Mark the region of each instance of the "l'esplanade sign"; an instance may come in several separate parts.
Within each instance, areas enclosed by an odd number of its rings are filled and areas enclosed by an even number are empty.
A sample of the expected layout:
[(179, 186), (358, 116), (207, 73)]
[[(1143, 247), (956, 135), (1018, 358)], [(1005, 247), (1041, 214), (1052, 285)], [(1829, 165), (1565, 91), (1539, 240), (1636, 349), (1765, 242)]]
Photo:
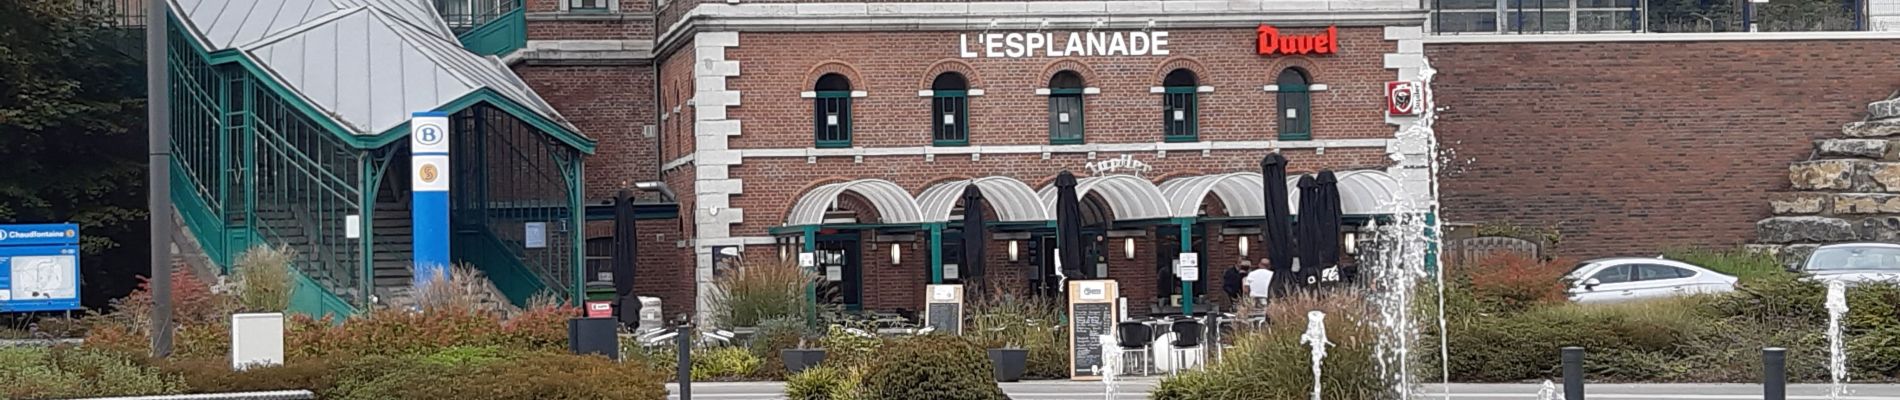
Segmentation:
[(960, 38), (960, 54), (962, 58), (993, 58), (1103, 56), (1164, 56), (1169, 54), (1166, 31), (1091, 31), (1087, 32), (1025, 32), (962, 34)]

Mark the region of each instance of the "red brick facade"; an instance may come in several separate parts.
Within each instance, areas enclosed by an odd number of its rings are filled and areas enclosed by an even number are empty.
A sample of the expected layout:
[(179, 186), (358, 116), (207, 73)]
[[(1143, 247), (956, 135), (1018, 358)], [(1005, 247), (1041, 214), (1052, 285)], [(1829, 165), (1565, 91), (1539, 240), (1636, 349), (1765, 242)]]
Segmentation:
[[(1035, 89), (1048, 87), (1050, 76), (1065, 63), (1081, 64), (1086, 86), (1100, 88), (1102, 94), (1084, 96), (1087, 143), (1154, 143), (1162, 140), (1161, 95), (1150, 92), (1175, 65), (1196, 69), (1200, 85), (1212, 86), (1215, 92), (1200, 94), (1200, 139), (1208, 141), (1272, 140), (1278, 130), (1272, 113), (1276, 96), (1264, 90), (1287, 65), (1305, 68), (1315, 83), (1328, 84), (1330, 89), (1312, 94), (1315, 139), (1390, 138), (1394, 132), (1383, 121), (1383, 83), (1395, 79), (1395, 71), (1383, 68), (1383, 55), (1394, 51), (1395, 43), (1383, 39), (1382, 27), (1340, 28), (1340, 54), (1300, 57), (1255, 55), (1254, 29), (1170, 30), (1168, 56), (1061, 58), (958, 58), (959, 32), (815, 33), (741, 33), (739, 47), (726, 50), (727, 59), (741, 62), (742, 74), (728, 80), (728, 88), (744, 93), (745, 105), (732, 109), (729, 117), (746, 121), (745, 134), (732, 139), (732, 149), (812, 147), (811, 102), (798, 96), (811, 89), (823, 66), (844, 66), (854, 89), (868, 92), (868, 97), (853, 99), (853, 145), (867, 147), (894, 146), (925, 146), (930, 144), (930, 98), (918, 96), (945, 63), (968, 65), (970, 86), (987, 92), (969, 99), (970, 145), (1048, 145), (1047, 97), (1035, 95)], [(1286, 28), (1288, 32), (1306, 33), (1324, 28)]]
[[(1170, 30), (1167, 56), (959, 58), (956, 31), (828, 32), (740, 32), (736, 46), (697, 42), (705, 30), (662, 43), (653, 59), (634, 61), (634, 66), (553, 66), (530, 62), (516, 68), (533, 88), (601, 145), (587, 163), (588, 198), (606, 198), (623, 183), (661, 179), (677, 194), (679, 220), (643, 221), (637, 291), (662, 298), (668, 315), (695, 311), (696, 273), (705, 261), (694, 256), (703, 241), (746, 242), (746, 258), (778, 259), (779, 251), (767, 241), (800, 197), (817, 186), (854, 179), (883, 179), (896, 183), (914, 196), (937, 182), (1005, 175), (1040, 189), (1065, 168), (1087, 177), (1086, 163), (1128, 155), (1155, 168), (1147, 177), (1155, 183), (1180, 177), (1256, 170), (1267, 148), (1174, 152), (1056, 151), (1049, 154), (915, 155), (794, 157), (747, 155), (729, 168), (706, 160), (721, 148), (701, 148), (699, 115), (722, 89), (699, 86), (720, 83), (742, 101), (725, 109), (725, 119), (742, 123), (742, 132), (726, 138), (728, 149), (743, 151), (812, 149), (812, 100), (802, 96), (822, 73), (835, 72), (851, 77), (851, 89), (867, 93), (852, 100), (852, 146), (866, 148), (918, 148), (932, 145), (930, 98), (918, 96), (941, 71), (957, 71), (984, 95), (968, 97), (969, 146), (1049, 145), (1047, 97), (1036, 93), (1057, 70), (1077, 70), (1099, 94), (1084, 95), (1087, 145), (1162, 143), (1163, 94), (1151, 93), (1174, 68), (1188, 68), (1211, 92), (1198, 94), (1198, 138), (1205, 142), (1264, 142), (1278, 139), (1278, 95), (1265, 90), (1285, 67), (1299, 67), (1326, 90), (1311, 93), (1312, 141), (1284, 149), (1294, 171), (1384, 169), (1391, 164), (1382, 140), (1393, 138), (1393, 127), (1385, 122), (1383, 89), (1398, 73), (1385, 67), (1385, 56), (1398, 50), (1380, 25), (1340, 27), (1338, 54), (1299, 56), (1258, 56), (1253, 28)], [(655, 12), (644, 2), (621, 2), (621, 13), (589, 16), (558, 12), (560, 0), (529, 0), (529, 40), (646, 40), (672, 26), (695, 1), (674, 1)], [(891, 264), (891, 245), (870, 232), (860, 232), (864, 307), (872, 310), (920, 309), (930, 264), (928, 235), (920, 233), (901, 243), (902, 263)], [(1121, 282), (1122, 294), (1142, 304), (1155, 297), (1158, 241), (1178, 246), (1155, 232), (1179, 232), (1166, 224), (1136, 236), (1136, 258), (1125, 257), (1120, 237), (1103, 244), (1111, 277)], [(1036, 267), (1027, 239), (1018, 243), (1024, 259), (1009, 262), (1006, 239), (988, 242), (987, 267), (998, 286), (1021, 287)], [(718, 201), (726, 178), (739, 180), (743, 192), (728, 196), (729, 209), (743, 209), (743, 222), (729, 226), (730, 235), (701, 238), (700, 201)], [(1235, 262), (1237, 239), (1210, 225), (1207, 232), (1209, 290), (1218, 292), (1220, 272)], [(727, 61), (739, 64), (737, 77), (702, 76)], [(1318, 34), (1325, 26), (1281, 27), (1288, 34)], [(590, 237), (611, 234), (610, 224), (590, 224)], [(1369, 138), (1321, 149), (1316, 143)], [(655, 137), (641, 136), (643, 125), (655, 125)]]
[[(1277, 138), (1276, 95), (1264, 90), (1284, 67), (1299, 66), (1327, 90), (1313, 93), (1313, 132), (1316, 140), (1391, 138), (1394, 129), (1383, 120), (1383, 84), (1397, 77), (1381, 60), (1396, 48), (1379, 27), (1340, 28), (1341, 53), (1306, 57), (1260, 56), (1254, 53), (1253, 29), (1170, 31), (1169, 56), (1068, 58), (958, 59), (958, 32), (810, 33), (740, 33), (739, 45), (725, 50), (726, 59), (740, 62), (741, 75), (726, 79), (727, 88), (743, 93), (743, 105), (727, 109), (728, 117), (744, 122), (744, 133), (730, 138), (731, 149), (812, 148), (811, 100), (799, 97), (825, 72), (852, 77), (851, 89), (867, 93), (853, 100), (853, 145), (865, 148), (930, 146), (930, 98), (917, 96), (940, 71), (958, 71), (984, 95), (969, 97), (970, 145), (1048, 145), (1047, 97), (1034, 94), (1056, 70), (1075, 69), (1101, 94), (1084, 96), (1087, 144), (1161, 142), (1162, 95), (1149, 92), (1173, 68), (1189, 68), (1214, 92), (1199, 94), (1199, 138), (1205, 141), (1263, 141)], [(1123, 156), (1120, 152), (1060, 153), (1036, 154), (939, 155), (928, 161), (923, 155), (848, 157), (748, 157), (730, 168), (731, 176), (744, 182), (744, 193), (731, 197), (731, 207), (745, 209), (745, 222), (732, 226), (732, 237), (770, 236), (769, 229), (784, 225), (789, 208), (808, 190), (829, 183), (868, 178), (890, 180), (914, 194), (941, 182), (989, 176), (1007, 176), (1040, 188), (1064, 168), (1086, 177), (1085, 163)], [(890, 243), (872, 242), (872, 234), (862, 233), (866, 309), (919, 309), (928, 275), (928, 246), (923, 235), (902, 245), (902, 265), (890, 264)], [(1150, 181), (1240, 171), (1256, 171), (1264, 150), (1218, 150), (1207, 152), (1125, 153), (1153, 166)], [(1110, 274), (1138, 307), (1156, 296), (1156, 231), (1178, 232), (1178, 228), (1162, 225), (1136, 238), (1136, 258), (1126, 258), (1121, 237), (1104, 242)], [(1285, 150), (1294, 173), (1329, 169), (1382, 169), (1390, 165), (1384, 146)], [(987, 267), (998, 286), (1022, 287), (1037, 264), (1026, 256), (1032, 243), (1019, 242), (1025, 259), (1009, 263), (1005, 239), (988, 243)], [(1209, 290), (1219, 292), (1219, 273), (1237, 260), (1237, 237), (1216, 236), (1209, 245)], [(1287, 28), (1291, 32), (1320, 31), (1324, 28)]]
[(652, 1), (618, 1), (619, 13), (560, 13), (560, 3), (569, 0), (527, 0), (524, 5), (532, 20), (527, 29), (528, 39), (534, 40), (652, 40), (656, 34), (655, 21), (650, 13), (652, 9)]
[(1429, 44), (1426, 50), (1438, 74), (1433, 87), (1441, 113), (1435, 129), (1451, 161), (1441, 179), (1446, 220), (1455, 223), (1502, 223), (1534, 228), (1555, 226), (1563, 235), (1558, 251), (1567, 256), (1653, 255), (1664, 249), (1691, 246), (1735, 246), (1755, 238), (1755, 222), (1770, 216), (1769, 192), (1789, 190), (1789, 163), (1809, 157), (1812, 139), (1838, 133), (1843, 123), (1864, 118), (1867, 103), (1884, 98), (1896, 89), (1896, 68), (1888, 55), (1900, 50), (1900, 41), (1883, 40), (1750, 41), (1474, 44)]

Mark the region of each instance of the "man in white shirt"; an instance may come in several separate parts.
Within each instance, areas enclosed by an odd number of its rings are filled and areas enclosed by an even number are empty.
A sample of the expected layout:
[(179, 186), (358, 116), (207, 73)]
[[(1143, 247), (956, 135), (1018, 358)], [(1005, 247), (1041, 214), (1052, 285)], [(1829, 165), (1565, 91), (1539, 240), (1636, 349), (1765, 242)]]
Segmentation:
[(1246, 291), (1252, 299), (1256, 307), (1265, 307), (1271, 292), (1272, 285), (1271, 284), (1274, 273), (1270, 270), (1270, 265), (1263, 260), (1261, 264), (1256, 266), (1254, 270), (1248, 273), (1243, 280)]

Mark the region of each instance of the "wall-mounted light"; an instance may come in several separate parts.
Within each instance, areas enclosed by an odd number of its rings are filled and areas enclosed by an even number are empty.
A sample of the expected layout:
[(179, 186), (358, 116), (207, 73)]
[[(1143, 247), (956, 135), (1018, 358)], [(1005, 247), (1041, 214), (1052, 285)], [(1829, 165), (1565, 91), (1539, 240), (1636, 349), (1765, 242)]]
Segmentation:
[(1126, 258), (1131, 260), (1135, 258), (1135, 241), (1131, 238), (1125, 238), (1124, 242), (1124, 246), (1125, 254)]
[(1343, 244), (1344, 242), (1344, 249), (1346, 253), (1356, 255), (1357, 253), (1357, 248), (1356, 244), (1357, 236), (1355, 232), (1349, 232), (1344, 232)]
[(1010, 240), (1008, 243), (1007, 254), (1008, 252), (1009, 261), (1014, 262), (1019, 261), (1019, 247), (1017, 240)]
[(1250, 245), (1250, 241), (1249, 236), (1245, 235), (1241, 235), (1238, 242), (1238, 251), (1240, 256), (1244, 258), (1249, 255)]
[(891, 246), (891, 263), (894, 265), (901, 264), (901, 245), (897, 243), (893, 243)]

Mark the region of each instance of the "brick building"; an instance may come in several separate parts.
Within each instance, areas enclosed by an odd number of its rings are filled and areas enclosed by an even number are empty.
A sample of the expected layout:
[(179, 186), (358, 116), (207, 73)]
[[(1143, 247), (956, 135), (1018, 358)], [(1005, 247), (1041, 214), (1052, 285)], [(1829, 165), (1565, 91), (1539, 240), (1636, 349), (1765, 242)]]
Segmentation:
[[(860, 3), (531, 0), (525, 4), (525, 43), (505, 57), (529, 85), (600, 145), (586, 163), (588, 199), (604, 199), (629, 182), (664, 181), (679, 206), (679, 219), (644, 222), (636, 291), (660, 296), (669, 314), (705, 311), (707, 293), (732, 256), (756, 262), (795, 262), (808, 249), (827, 278), (826, 299), (858, 310), (918, 310), (926, 283), (961, 281), (960, 195), (967, 184), (979, 187), (990, 219), (986, 273), (996, 287), (1029, 292), (1052, 280), (1051, 179), (1065, 169), (1080, 176), (1093, 260), (1084, 273), (1116, 279), (1132, 304), (1171, 303), (1179, 288), (1169, 269), (1185, 232), (1212, 278), (1241, 257), (1263, 209), (1258, 161), (1275, 150), (1290, 158), (1291, 175), (1330, 169), (1341, 173), (1349, 224), (1379, 213), (1405, 193), (1428, 200), (1429, 176), (1393, 159), (1423, 160), (1427, 143), (1402, 143), (1395, 133), (1416, 118), (1386, 116), (1386, 82), (1415, 79), (1421, 69), (1424, 11), (1407, 1), (1347, 0), (1300, 3), (1204, 1), (945, 2)], [(610, 222), (589, 224), (590, 245), (611, 241)], [(1263, 53), (1260, 39), (1269, 27), (1278, 39)], [(1220, 286), (1204, 281), (1196, 293)]]
[[(1900, 69), (1884, 56), (1900, 45), (1888, 32), (1706, 33), (1702, 34), (1619, 34), (1469, 37), (1443, 36), (1427, 39), (1426, 53), (1438, 72), (1433, 87), (1440, 113), (1435, 128), (1451, 162), (1441, 177), (1445, 219), (1451, 223), (1506, 225), (1553, 232), (1561, 236), (1554, 253), (1565, 257), (1652, 256), (1671, 249), (1699, 247), (1720, 249), (1761, 242), (1757, 222), (1777, 215), (1770, 201), (1813, 190), (1790, 185), (1791, 164), (1811, 159), (1825, 139), (1842, 138), (1842, 126), (1868, 117), (1868, 103), (1885, 99), (1900, 88)], [(1835, 240), (1877, 240), (1892, 228)], [(1892, 138), (1870, 137), (1877, 145)]]

